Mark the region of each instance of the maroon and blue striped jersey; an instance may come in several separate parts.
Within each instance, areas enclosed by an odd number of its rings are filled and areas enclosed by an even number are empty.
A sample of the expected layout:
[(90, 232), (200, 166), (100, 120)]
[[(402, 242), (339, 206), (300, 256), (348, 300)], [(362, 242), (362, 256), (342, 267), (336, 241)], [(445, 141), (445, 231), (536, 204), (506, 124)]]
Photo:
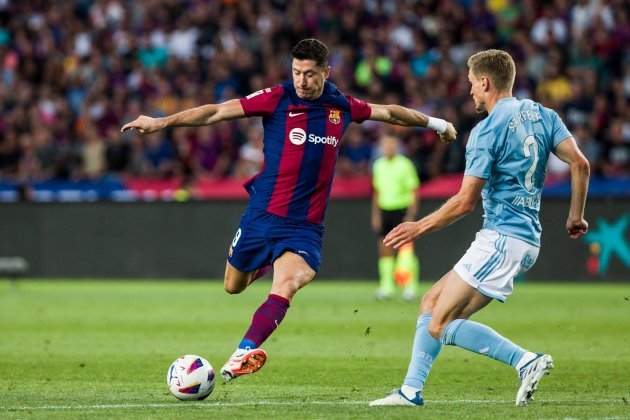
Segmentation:
[(298, 97), (291, 81), (287, 81), (280, 85), (253, 93), (240, 100), (246, 116), (262, 116), (264, 129), (264, 166), (261, 172), (244, 185), (250, 195), (249, 207), (293, 220), (319, 224), (323, 222), (335, 171), (335, 167), (343, 134), (351, 122), (362, 122), (371, 116), (371, 108), (367, 103), (340, 92), (334, 84), (326, 81), (322, 95), (316, 100), (306, 100)]

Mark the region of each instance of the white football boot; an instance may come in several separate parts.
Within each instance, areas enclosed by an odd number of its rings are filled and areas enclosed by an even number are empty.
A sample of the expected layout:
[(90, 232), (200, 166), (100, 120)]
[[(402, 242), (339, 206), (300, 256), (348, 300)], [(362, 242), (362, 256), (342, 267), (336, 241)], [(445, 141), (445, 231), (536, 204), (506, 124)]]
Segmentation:
[(378, 301), (383, 301), (392, 299), (394, 296), (394, 292), (380, 288), (378, 289), (377, 289), (374, 295), (374, 298)]
[(403, 300), (407, 301), (408, 302), (413, 302), (418, 301), (419, 297), (418, 293), (414, 290), (409, 288), (405, 288), (403, 291), (402, 296)]
[(263, 349), (257, 348), (255, 349), (237, 349), (231, 356), (221, 369), (221, 374), (225, 381), (228, 382), (240, 376), (250, 374), (255, 372), (262, 368), (266, 361), (267, 357), (267, 354)]
[(525, 406), (529, 401), (533, 399), (533, 395), (537, 390), (539, 382), (544, 375), (548, 375), (553, 367), (553, 360), (551, 356), (546, 354), (538, 354), (535, 358), (519, 369), (519, 376), (521, 380), (520, 386), (517, 392), (516, 401), (516, 406)]
[(411, 398), (403, 393), (401, 389), (395, 389), (387, 396), (383, 398), (372, 401), (369, 404), (370, 407), (387, 406), (403, 406), (416, 407), (423, 406), (424, 403), (421, 391), (417, 391), (413, 392), (413, 396)]

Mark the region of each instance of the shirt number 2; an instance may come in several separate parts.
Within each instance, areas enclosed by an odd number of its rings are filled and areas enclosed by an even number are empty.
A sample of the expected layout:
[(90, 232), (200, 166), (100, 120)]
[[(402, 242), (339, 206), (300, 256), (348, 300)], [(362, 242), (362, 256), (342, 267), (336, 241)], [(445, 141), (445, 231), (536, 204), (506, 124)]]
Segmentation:
[(533, 135), (529, 135), (524, 139), (523, 148), (524, 154), (526, 158), (531, 158), (532, 162), (525, 176), (525, 188), (530, 192), (534, 187), (534, 177), (536, 168), (539, 158), (538, 145)]

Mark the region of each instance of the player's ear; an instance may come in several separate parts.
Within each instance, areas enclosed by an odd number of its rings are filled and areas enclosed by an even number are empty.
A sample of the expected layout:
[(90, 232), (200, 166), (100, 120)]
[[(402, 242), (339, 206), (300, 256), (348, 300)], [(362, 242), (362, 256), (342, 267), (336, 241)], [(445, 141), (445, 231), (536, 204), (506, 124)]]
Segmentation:
[(490, 81), (488, 77), (484, 76), (482, 76), (481, 79), (481, 83), (483, 91), (486, 92), (490, 89)]
[(328, 65), (325, 67), (324, 78), (324, 79), (328, 79), (330, 74), (331, 67), (332, 66)]

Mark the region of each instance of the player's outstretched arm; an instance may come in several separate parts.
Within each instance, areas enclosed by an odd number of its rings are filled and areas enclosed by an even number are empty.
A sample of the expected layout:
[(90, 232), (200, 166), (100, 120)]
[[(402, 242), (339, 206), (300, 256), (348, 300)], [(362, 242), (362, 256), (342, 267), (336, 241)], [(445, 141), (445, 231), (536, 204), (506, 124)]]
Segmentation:
[(406, 243), (414, 240), (420, 236), (427, 233), (439, 230), (453, 223), (474, 210), (486, 180), (472, 176), (464, 176), (459, 192), (448, 200), (437, 210), (423, 218), (415, 222), (406, 222), (399, 225), (386, 235), (383, 242), (387, 246), (392, 246), (398, 248)]
[(371, 115), (369, 119), (407, 127), (417, 126), (429, 128), (435, 130), (438, 134), (442, 142), (449, 143), (455, 140), (457, 132), (452, 124), (442, 119), (431, 117), (412, 109), (398, 105), (390, 105), (368, 104), (371, 108)]
[(590, 166), (588, 161), (579, 149), (574, 139), (570, 137), (558, 144), (554, 153), (563, 161), (569, 164), (571, 176), (571, 200), (569, 213), (566, 224), (566, 228), (569, 235), (572, 239), (576, 239), (587, 233), (588, 229), (588, 223), (584, 218), (584, 214), (590, 174)]
[(221, 121), (244, 117), (245, 113), (239, 100), (235, 99), (219, 104), (209, 104), (189, 109), (161, 118), (155, 118), (143, 115), (126, 124), (121, 128), (121, 132), (132, 129), (135, 129), (144, 134), (154, 132), (168, 127), (187, 126), (198, 126), (215, 124)]

